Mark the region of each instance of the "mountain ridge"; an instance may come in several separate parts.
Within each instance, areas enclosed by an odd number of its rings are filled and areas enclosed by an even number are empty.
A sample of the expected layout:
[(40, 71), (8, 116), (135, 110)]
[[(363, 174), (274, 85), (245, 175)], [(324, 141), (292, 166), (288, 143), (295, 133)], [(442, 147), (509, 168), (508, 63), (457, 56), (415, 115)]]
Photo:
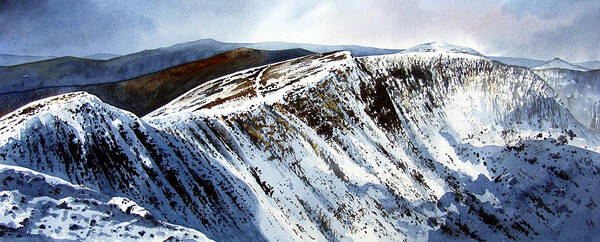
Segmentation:
[(40, 61), (48, 59), (57, 58), (54, 56), (40, 56), (24, 55), (2, 54), (0, 54), (0, 66), (9, 66), (22, 64), (32, 62)]
[[(105, 60), (95, 60), (77, 57), (61, 57), (29, 63), (24, 63), (13, 66), (0, 66), (0, 93), (28, 90), (43, 87), (53, 83), (68, 83), (76, 80), (82, 84), (95, 84), (106, 83), (133, 78), (178, 65), (202, 59), (242, 47), (269, 50), (279, 50), (300, 48), (304, 47), (310, 51), (317, 52), (327, 52), (342, 49), (348, 49), (359, 55), (386, 54), (398, 52), (399, 50), (372, 48), (374, 47), (319, 45), (296, 43), (276, 42), (242, 43), (229, 43), (208, 39), (203, 39), (160, 48), (142, 51)], [(28, 74), (26, 82), (21, 77)], [(47, 73), (46, 69), (53, 69), (52, 73)], [(65, 64), (65, 60), (72, 61)]]
[(533, 69), (538, 69), (536, 70), (543, 69), (557, 69), (555, 68), (562, 69), (566, 69), (580, 71), (588, 71), (589, 69), (584, 67), (578, 66), (565, 61), (559, 58), (555, 58), (543, 64), (532, 68)]
[(457, 53), (468, 54), (478, 56), (483, 56), (482, 54), (471, 48), (460, 46), (454, 45), (444, 42), (430, 42), (411, 47), (403, 51), (406, 52), (429, 52), (452, 53)]
[(92, 59), (101, 60), (107, 60), (121, 56), (119, 55), (108, 53), (96, 53), (90, 55), (82, 56), (82, 58)]
[(582, 66), (587, 68), (590, 69), (594, 70), (596, 69), (600, 69), (600, 61), (596, 60), (597, 61), (589, 61), (576, 63), (576, 65)]
[(548, 61), (531, 59), (527, 58), (515, 57), (491, 56), (488, 56), (489, 59), (497, 61), (507, 65), (518, 66), (520, 67), (531, 68), (542, 65)]
[[(0, 116), (31, 101), (58, 94), (77, 91), (86, 91), (99, 96), (108, 103), (133, 112), (139, 115), (143, 115), (149, 112), (203, 82), (229, 73), (256, 66), (280, 61), (313, 53), (299, 49), (272, 51), (264, 51), (240, 48), (204, 59), (176, 66), (130, 79), (107, 83), (64, 86), (50, 86), (29, 91), (24, 91), (0, 94), (0, 100), (3, 104), (0, 110)], [(64, 57), (66, 62), (75, 57)]]
[(598, 84), (600, 80), (600, 70), (580, 71), (575, 70), (554, 68), (555, 69), (541, 69), (532, 71), (541, 77), (558, 93), (561, 100), (570, 111), (576, 118), (580, 122), (588, 127), (595, 129), (599, 129), (597, 115), (593, 115), (597, 112), (595, 103), (600, 100), (600, 87)]
[[(89, 94), (77, 93), (36, 102), (1, 118), (0, 163), (14, 162), (42, 173), (46, 172), (105, 194), (130, 198), (160, 220), (196, 229), (212, 240), (340, 240), (345, 239), (368, 240), (529, 239), (548, 240), (591, 239), (596, 228), (588, 222), (600, 219), (600, 212), (595, 204), (600, 198), (595, 180), (600, 175), (598, 133), (581, 126), (559, 102), (557, 94), (543, 79), (527, 69), (507, 66), (474, 55), (427, 52), (414, 52), (380, 56), (355, 58), (345, 51), (314, 55), (237, 72), (202, 84), (142, 119), (110, 106)], [(249, 106), (230, 110), (235, 104), (247, 102)]]

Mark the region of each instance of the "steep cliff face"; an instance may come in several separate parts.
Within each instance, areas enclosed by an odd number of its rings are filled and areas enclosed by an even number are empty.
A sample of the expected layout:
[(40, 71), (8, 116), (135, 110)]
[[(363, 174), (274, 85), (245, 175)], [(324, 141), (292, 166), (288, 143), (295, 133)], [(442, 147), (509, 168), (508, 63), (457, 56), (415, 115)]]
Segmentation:
[(554, 91), (539, 77), (526, 69), (505, 66), (470, 54), (429, 52), (355, 58), (346, 51), (309, 56), (240, 72), (205, 83), (140, 119), (131, 114), (105, 104), (90, 94), (74, 93), (35, 102), (0, 119), (0, 163), (20, 166), (57, 177), (112, 197), (126, 197), (145, 209), (157, 219), (197, 230), (216, 240), (311, 240), (375, 239), (384, 240), (473, 239), (499, 240), (504, 239), (591, 239), (597, 229), (599, 192), (596, 182), (600, 173), (598, 134), (580, 125), (560, 103)]
[(600, 101), (600, 70), (582, 71), (559, 69), (547, 69), (543, 70), (532, 70), (548, 83), (557, 93), (560, 99), (577, 120), (588, 127), (598, 130), (598, 126), (595, 126), (596, 119), (594, 115), (595, 103)]
[[(17, 165), (55, 176), (110, 196), (127, 197), (146, 208), (157, 218), (188, 227), (197, 228), (210, 234), (215, 238), (220, 233), (233, 235), (241, 230), (251, 237), (260, 237), (257, 231), (243, 226), (251, 226), (254, 209), (253, 196), (247, 188), (213, 159), (205, 156), (203, 151), (183, 142), (171, 134), (157, 130), (132, 114), (104, 104), (94, 96), (82, 92), (59, 96), (38, 101), (10, 115), (3, 121), (1, 163)], [(229, 217), (230, 213), (237, 217)]]
[(591, 115), (591, 128), (596, 129), (600, 129), (600, 101), (596, 101), (593, 106), (592, 108)]

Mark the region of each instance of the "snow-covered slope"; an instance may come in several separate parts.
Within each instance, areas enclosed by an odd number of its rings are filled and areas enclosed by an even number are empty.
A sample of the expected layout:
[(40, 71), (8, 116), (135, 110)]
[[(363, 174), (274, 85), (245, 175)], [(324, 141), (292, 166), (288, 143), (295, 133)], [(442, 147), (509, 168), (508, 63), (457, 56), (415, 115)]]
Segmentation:
[(72, 184), (61, 179), (43, 174), (18, 166), (0, 165), (0, 218), (1, 236), (5, 239), (28, 238), (36, 241), (49, 239), (72, 240), (164, 240), (169, 239), (206, 241), (210, 240), (200, 232), (175, 225), (165, 223), (153, 217), (146, 210), (127, 198), (119, 197), (110, 197), (92, 190)]
[[(253, 207), (253, 198), (246, 187), (236, 182), (237, 178), (226, 173), (223, 167), (208, 157), (204, 157), (203, 152), (192, 147), (171, 134), (159, 131), (133, 115), (105, 104), (92, 95), (80, 92), (43, 99), (13, 113), (2, 120), (0, 143), (0, 163), (21, 166), (55, 176), (110, 196), (130, 198), (160, 220), (198, 229), (217, 239), (219, 233), (229, 237), (244, 230), (244, 236), (236, 235), (237, 238), (260, 237), (259, 233), (247, 227), (251, 226)], [(215, 189), (217, 184), (227, 189)]]
[(479, 56), (461, 53), (413, 52), (382, 56), (353, 58), (348, 51), (309, 56), (239, 72), (203, 84), (141, 119), (103, 103), (90, 94), (74, 93), (35, 102), (0, 119), (0, 163), (20, 166), (63, 179), (109, 197), (125, 197), (142, 207), (156, 219), (196, 230), (215, 240), (446, 240), (450, 239), (519, 240), (592, 240), (597, 232), (600, 170), (598, 134), (579, 124), (561, 104), (554, 90), (530, 70), (501, 65)]
[(555, 58), (555, 59), (549, 61), (542, 65), (537, 66), (532, 68), (533, 69), (539, 70), (548, 69), (563, 69), (581, 71), (587, 71), (590, 69), (580, 66), (574, 65), (559, 58)]
[(467, 47), (458, 46), (450, 44), (443, 42), (429, 42), (431, 43), (426, 43), (414, 46), (403, 51), (406, 52), (429, 52), (446, 53), (444, 54), (452, 53), (456, 53), (469, 54), (479, 56), (483, 56), (479, 52)]
[(600, 101), (600, 70), (584, 71), (580, 71), (564, 69), (544, 69), (540, 70), (532, 70), (538, 75), (546, 81), (558, 94), (561, 100), (577, 120), (589, 127), (596, 129), (600, 129), (599, 123), (600, 119), (595, 113), (599, 111), (596, 103)]

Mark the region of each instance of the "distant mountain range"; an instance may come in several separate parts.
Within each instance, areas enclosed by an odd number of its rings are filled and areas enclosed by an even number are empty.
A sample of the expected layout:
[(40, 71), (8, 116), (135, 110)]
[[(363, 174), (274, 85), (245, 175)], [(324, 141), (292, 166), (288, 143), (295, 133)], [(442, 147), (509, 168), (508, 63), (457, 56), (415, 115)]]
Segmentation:
[[(34, 62), (42, 61), (57, 58), (59, 57), (54, 56), (38, 56), (18, 55), (4, 54), (0, 54), (0, 66), (10, 66), (17, 65)], [(80, 57), (85, 59), (100, 60), (106, 60), (120, 56), (118, 55), (106, 53), (99, 53), (96, 54)]]
[(0, 67), (0, 94), (57, 86), (66, 86), (108, 83), (133, 78), (181, 64), (207, 58), (211, 56), (244, 47), (264, 50), (303, 49), (319, 53), (340, 50), (348, 50), (357, 56), (395, 53), (402, 50), (381, 49), (358, 46), (337, 46), (276, 42), (252, 43), (226, 43), (208, 39), (179, 44), (169, 47), (143, 51), (128, 55), (115, 57), (109, 54), (103, 54), (97, 57), (112, 58), (108, 60), (95, 60), (73, 57), (62, 57), (14, 66)]
[(580, 71), (586, 71), (590, 70), (590, 69), (580, 66), (572, 64), (563, 60), (559, 58), (555, 58), (555, 59), (549, 61), (541, 65), (531, 68), (534, 69), (564, 69)]
[[(272, 63), (312, 54), (313, 52), (301, 49), (269, 51), (240, 48), (207, 58), (179, 65), (138, 77), (121, 81), (101, 83), (85, 82), (75, 85), (57, 83), (57, 85), (0, 94), (0, 116), (25, 104), (42, 98), (65, 93), (79, 91), (85, 91), (96, 95), (106, 102), (132, 112), (138, 115), (143, 115), (155, 109), (203, 82), (244, 69)], [(73, 60), (80, 63), (89, 63), (82, 59), (65, 58), (64, 61), (69, 62)]]
[[(548, 61), (514, 57), (492, 56), (485, 56), (486, 58), (508, 65), (528, 68), (543, 69), (548, 69), (557, 68), (581, 71), (584, 71), (596, 69), (600, 69), (600, 61), (592, 61), (577, 63), (570, 63), (561, 59), (557, 58)], [(403, 51), (406, 52), (428, 52), (451, 53), (460, 53), (480, 56), (484, 56), (484, 55), (477, 51), (471, 48), (454, 45), (442, 42), (432, 42), (414, 46)]]
[(575, 63), (577, 65), (585, 67), (591, 69), (600, 69), (600, 61), (589, 61), (585, 62)]
[[(386, 49), (349, 45), (321, 45), (298, 43), (274, 42), (250, 43), (227, 43), (208, 39), (204, 39), (122, 56), (103, 53), (86, 57), (94, 59), (71, 57), (61, 57), (13, 66), (0, 67), (0, 116), (29, 102), (46, 97), (74, 91), (86, 91), (98, 96), (107, 103), (133, 112), (138, 115), (143, 115), (164, 104), (193, 87), (211, 79), (243, 69), (298, 57), (316, 52), (321, 53), (336, 50), (348, 50), (355, 56), (377, 55), (401, 52), (426, 52), (466, 54), (488, 58), (509, 65), (531, 68), (538, 70), (558, 68), (581, 71), (589, 70), (585, 67), (569, 63), (559, 59), (545, 61), (521, 58), (485, 56), (476, 50), (441, 42), (424, 43), (404, 50), (396, 49)], [(577, 111), (576, 117), (587, 125), (591, 122), (591, 108), (589, 104), (595, 102), (586, 102), (584, 113)], [(224, 56), (228, 56), (225, 62), (211, 62)], [(599, 62), (587, 62), (582, 64), (592, 66)], [(574, 112), (579, 102), (570, 105)], [(256, 49), (240, 49), (245, 46)], [(215, 56), (223, 53), (227, 53), (220, 57)]]
[(386, 49), (353, 45), (323, 45), (300, 43), (276, 42), (260, 42), (258, 43), (246, 43), (236, 44), (243, 47), (266, 50), (275, 50), (288, 49), (299, 48), (307, 50), (318, 53), (322, 53), (343, 50), (347, 50), (354, 56), (360, 57), (363, 56), (380, 55), (397, 53), (402, 51), (402, 49)]
[[(316, 52), (326, 52), (338, 50), (347, 50), (359, 56), (395, 53), (402, 50), (385, 49), (348, 45), (320, 45), (296, 43), (275, 42), (253, 43), (229, 43), (221, 42), (210, 39), (205, 39), (175, 45), (170, 47), (147, 50), (132, 54), (121, 56), (117, 56), (109, 54), (100, 54), (88, 57), (93, 59), (70, 57), (61, 57), (13, 66), (0, 66), (0, 100), (3, 104), (0, 108), (1, 115), (34, 100), (71, 91), (87, 90), (106, 99), (105, 92), (100, 90), (92, 91), (90, 86), (104, 85), (108, 86), (112, 83), (128, 80), (183, 64), (193, 62), (240, 48), (253, 48), (273, 51), (262, 52), (265, 58), (250, 58), (248, 63), (232, 65), (246, 68), (284, 60)], [(107, 102), (117, 105), (126, 104), (122, 107), (141, 115), (148, 110), (137, 102), (127, 104), (116, 100), (116, 98), (107, 98)], [(239, 69), (232, 67), (229, 71), (218, 71), (223, 76)], [(148, 108), (159, 102), (154, 101), (163, 100), (159, 98), (148, 104)], [(215, 78), (219, 76), (205, 73), (207, 77)], [(182, 94), (177, 91), (166, 96)], [(186, 88), (194, 87), (186, 84)], [(290, 50), (282, 52), (278, 50)]]
[(527, 58), (505, 57), (497, 56), (488, 56), (489, 59), (500, 62), (507, 65), (531, 68), (542, 65), (547, 61), (529, 59)]
[(82, 57), (88, 59), (102, 60), (106, 60), (118, 57), (121, 55), (117, 55), (108, 53), (98, 53), (96, 54), (85, 56)]
[(600, 61), (591, 61), (575, 63), (570, 63), (559, 58), (547, 61), (539, 60), (524, 58), (508, 57), (494, 56), (487, 56), (489, 59), (497, 61), (507, 65), (517, 66), (529, 68), (545, 69), (546, 68), (558, 68), (575, 70), (579, 70), (583, 71), (588, 70), (600, 69)]
[[(329, 52), (339, 50), (347, 50), (357, 57), (363, 56), (387, 54), (397, 53), (403, 51), (413, 51), (416, 48), (424, 48), (429, 45), (434, 44), (441, 44), (450, 45), (442, 42), (432, 42), (412, 47), (413, 50), (375, 48), (356, 45), (325, 45), (301, 43), (294, 43), (277, 41), (269, 42), (247, 43), (230, 43), (222, 42), (210, 39), (203, 39), (199, 40), (178, 44), (169, 47), (154, 49), (157, 50), (161, 49), (164, 50), (175, 49), (196, 48), (199, 46), (205, 46), (212, 41), (215, 45), (228, 46), (224, 49), (231, 50), (242, 47), (265, 50), (278, 50), (299, 48), (318, 53)], [(485, 56), (488, 58), (509, 65), (531, 68), (545, 64), (548, 61), (517, 57), (495, 56)], [(4, 54), (0, 54), (0, 66), (9, 66), (57, 58), (54, 56), (24, 56)], [(104, 60), (115, 58), (121, 56), (108, 53), (98, 53), (90, 55), (79, 57), (83, 59)], [(595, 61), (590, 61), (575, 63), (571, 64), (589, 69), (600, 69), (600, 60)], [(483, 55), (475, 50), (469, 48), (470, 54)], [(142, 52), (140, 52), (129, 55), (135, 55)], [(466, 47), (454, 46), (464, 48)]]
[(21, 64), (26, 63), (35, 62), (49, 59), (56, 58), (57, 57), (51, 56), (34, 56), (20, 55), (0, 54), (0, 66), (8, 66)]

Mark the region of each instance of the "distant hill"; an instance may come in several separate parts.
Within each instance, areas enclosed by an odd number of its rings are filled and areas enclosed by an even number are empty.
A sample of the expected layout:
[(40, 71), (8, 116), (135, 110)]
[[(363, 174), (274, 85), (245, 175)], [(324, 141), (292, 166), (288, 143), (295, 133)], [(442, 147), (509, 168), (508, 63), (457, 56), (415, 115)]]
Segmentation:
[[(5, 114), (32, 101), (51, 96), (76, 91), (85, 91), (93, 94), (110, 104), (129, 111), (141, 116), (167, 103), (174, 98), (184, 93), (192, 88), (209, 80), (238, 71), (249, 68), (290, 59), (310, 54), (313, 52), (300, 49), (269, 51), (242, 48), (223, 53), (209, 58), (180, 65), (149, 74), (123, 81), (97, 84), (91, 83), (83, 83), (79, 85), (52, 86), (10, 93), (0, 94), (0, 100), (1, 105), (0, 116)], [(69, 57), (52, 60), (59, 68), (61, 63), (84, 63), (92, 66), (102, 62)]]
[(88, 59), (103, 60), (107, 60), (118, 57), (121, 55), (117, 55), (108, 53), (98, 53), (97, 54), (87, 55), (89, 56), (84, 56), (82, 57)]
[[(0, 66), (11, 66), (18, 65), (35, 62), (58, 58), (59, 57), (53, 56), (40, 56), (18, 55), (4, 54), (0, 54)], [(106, 60), (114, 58), (120, 56), (115, 54), (105, 53), (98, 53), (96, 54), (80, 57), (85, 59), (102, 60)]]
[(380, 55), (397, 53), (403, 51), (402, 49), (384, 49), (372, 47), (368, 47), (355, 45), (323, 45), (311, 44), (299, 43), (277, 42), (261, 42), (259, 43), (248, 43), (240, 44), (245, 47), (257, 49), (270, 50), (275, 50), (288, 49), (299, 48), (307, 50), (318, 53), (322, 53), (335, 51), (340, 50), (346, 50), (351, 52), (353, 56), (357, 57), (375, 55)]
[(555, 59), (549, 61), (541, 65), (532, 68), (535, 69), (539, 69), (537, 70), (544, 69), (564, 69), (580, 71), (588, 71), (589, 69), (584, 67), (575, 65), (563, 60), (559, 58), (555, 58)]
[(244, 47), (256, 49), (276, 50), (300, 48), (315, 52), (327, 52), (337, 50), (349, 50), (356, 56), (385, 54), (397, 52), (401, 50), (379, 49), (370, 47), (354, 46), (335, 46), (277, 42), (251, 43), (227, 43), (209, 39), (195, 41), (174, 45), (170, 47), (147, 50), (106, 60), (94, 60), (85, 58), (69, 57), (63, 57), (15, 66), (0, 67), (0, 94), (4, 94), (42, 88), (87, 85), (109, 83), (133, 78), (174, 66), (199, 60), (235, 49)]
[(8, 66), (15, 65), (32, 62), (40, 61), (55, 58), (57, 57), (52, 56), (34, 56), (20, 55), (0, 54), (0, 66)]
[(584, 67), (591, 69), (600, 69), (600, 61), (589, 61), (585, 62), (575, 63), (576, 65)]
[(489, 59), (500, 62), (507, 65), (531, 68), (542, 65), (546, 63), (546, 61), (541, 60), (537, 60), (525, 58), (510, 57), (492, 56), (487, 56)]
[(170, 47), (144, 51), (107, 60), (95, 60), (73, 57), (63, 57), (37, 62), (5, 67), (0, 67), (0, 94), (24, 91), (52, 87), (76, 86), (109, 83), (133, 78), (174, 66), (207, 58), (211, 56), (235, 49), (235, 45), (227, 44), (211, 40), (196, 41), (193, 46), (181, 46), (177, 45)]
[(565, 62), (569, 64), (562, 67), (568, 67), (564, 69), (583, 70), (589, 70), (600, 69), (600, 61), (591, 61), (575, 63), (569, 63), (563, 60), (556, 58), (559, 60), (552, 60), (548, 61), (531, 59), (525, 58), (512, 57), (492, 56), (487, 56), (489, 59), (500, 62), (504, 64), (509, 65), (530, 68), (536, 68), (534, 67), (542, 68), (546, 68), (542, 66), (552, 61), (557, 62)]

